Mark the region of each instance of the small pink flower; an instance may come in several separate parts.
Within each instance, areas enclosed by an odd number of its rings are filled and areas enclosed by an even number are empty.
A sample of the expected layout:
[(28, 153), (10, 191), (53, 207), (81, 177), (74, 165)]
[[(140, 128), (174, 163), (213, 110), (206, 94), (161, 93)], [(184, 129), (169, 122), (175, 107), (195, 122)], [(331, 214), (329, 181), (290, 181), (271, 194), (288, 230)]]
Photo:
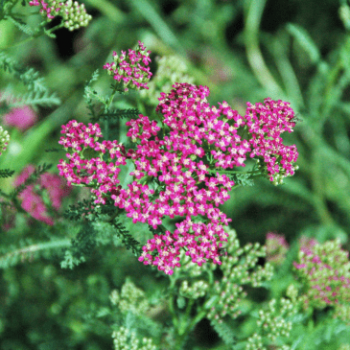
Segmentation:
[(3, 122), (4, 124), (9, 126), (13, 126), (17, 128), (21, 131), (23, 132), (32, 126), (36, 123), (38, 119), (36, 114), (31, 108), (27, 106), (22, 106), (24, 107), (14, 108), (8, 113), (3, 117)]
[[(28, 185), (24, 190), (19, 193), (19, 199), (21, 199), (21, 207), (37, 220), (47, 223), (49, 225), (53, 225), (54, 223), (47, 213), (47, 209), (41, 196), (35, 190), (35, 185), (39, 185), (41, 189), (47, 190), (50, 198), (52, 207), (59, 211), (62, 203), (62, 198), (69, 195), (71, 188), (68, 187), (60, 176), (46, 172), (39, 177), (34, 184)], [(17, 187), (22, 184), (34, 173), (35, 169), (33, 165), (29, 165), (14, 179), (14, 186)]]

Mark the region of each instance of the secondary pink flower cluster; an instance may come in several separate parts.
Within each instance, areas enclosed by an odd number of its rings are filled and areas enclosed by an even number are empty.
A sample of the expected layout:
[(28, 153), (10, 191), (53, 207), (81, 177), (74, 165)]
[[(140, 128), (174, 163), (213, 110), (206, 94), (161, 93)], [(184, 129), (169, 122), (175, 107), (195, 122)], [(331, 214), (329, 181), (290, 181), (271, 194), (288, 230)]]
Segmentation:
[[(29, 185), (22, 191), (20, 193), (18, 197), (22, 200), (21, 207), (37, 220), (47, 223), (49, 225), (53, 225), (54, 223), (52, 219), (47, 213), (47, 209), (41, 196), (36, 192), (35, 187), (40, 185), (40, 190), (47, 190), (53, 209), (59, 210), (61, 206), (63, 197), (68, 196), (72, 188), (67, 187), (61, 177), (57, 175), (46, 172), (40, 176), (36, 183)], [(16, 178), (14, 181), (14, 186), (17, 187), (24, 183), (35, 170), (34, 165), (28, 165)]]
[[(342, 250), (339, 240), (328, 241), (323, 244), (317, 244), (302, 248), (299, 253), (299, 261), (293, 264), (302, 280), (304, 281), (305, 293), (304, 297), (305, 307), (311, 306), (319, 308), (323, 308), (329, 305), (335, 306), (336, 314), (344, 314), (344, 309), (345, 305), (350, 305), (350, 271), (349, 252)], [(350, 306), (348, 310), (350, 318)]]
[(149, 58), (150, 51), (146, 51), (144, 44), (139, 40), (137, 50), (128, 49), (128, 53), (121, 51), (120, 57), (115, 51), (113, 52), (114, 62), (112, 63), (107, 63), (102, 67), (108, 70), (108, 74), (112, 75), (115, 80), (122, 83), (124, 91), (128, 91), (128, 88), (137, 89), (143, 88), (148, 89), (147, 83), (150, 79), (152, 75), (150, 71), (150, 67), (147, 67), (151, 61), (150, 56)]
[(32, 6), (41, 6), (40, 13), (46, 13), (46, 15), (48, 19), (52, 19), (59, 14), (61, 7), (65, 4), (62, 2), (50, 0), (45, 1), (43, 0), (31, 0), (33, 1), (29, 1), (29, 5)]
[[(163, 132), (167, 128), (167, 134), (160, 138), (161, 129), (156, 122), (141, 114), (138, 119), (129, 121), (125, 124), (130, 127), (127, 135), (133, 142), (137, 142), (136, 150), (126, 150), (116, 141), (98, 141), (102, 135), (98, 124), (86, 126), (73, 120), (62, 127), (63, 136), (59, 141), (64, 147), (73, 149), (73, 154), (68, 153), (69, 164), (61, 159), (58, 167), (61, 175), (65, 176), (70, 184), (84, 183), (94, 188), (90, 191), (95, 195), (95, 203), (105, 204), (108, 197), (114, 200), (116, 206), (125, 210), (134, 223), (138, 222), (147, 223), (155, 229), (161, 224), (164, 217), (184, 216), (184, 221), (177, 223), (175, 232), (166, 231), (161, 235), (155, 235), (143, 248), (143, 252), (139, 260), (146, 264), (153, 264), (168, 274), (173, 273), (172, 267), (179, 266), (180, 249), (184, 248), (193, 261), (199, 265), (210, 259), (215, 263), (221, 264), (219, 250), (227, 236), (223, 228), (230, 220), (217, 207), (229, 199), (228, 193), (234, 185), (227, 175), (220, 174), (220, 170), (245, 165), (246, 153), (251, 151), (251, 145), (238, 134), (237, 129), (245, 125), (245, 119), (224, 102), (217, 107), (211, 107), (206, 100), (210, 90), (206, 87), (183, 83), (174, 85), (170, 93), (161, 93), (160, 102), (156, 110), (163, 115)], [(125, 165), (128, 158), (134, 162), (135, 170), (130, 174), (134, 176), (134, 181), (124, 190), (119, 184), (118, 176), (121, 165)], [(100, 157), (85, 159), (83, 153), (86, 148), (91, 148), (100, 153)], [(101, 155), (107, 152), (112, 161), (103, 161)], [(212, 156), (212, 160), (208, 162), (204, 157), (209, 152)], [(193, 218), (202, 217), (204, 222), (194, 222)], [(158, 184), (158, 193), (153, 187)]]
[(285, 259), (287, 251), (288, 251), (289, 245), (286, 241), (284, 235), (277, 234), (275, 233), (269, 232), (266, 236), (266, 257), (268, 262), (278, 265), (282, 264)]
[(249, 142), (253, 146), (253, 151), (250, 156), (253, 157), (258, 156), (263, 157), (271, 181), (281, 181), (283, 177), (294, 174), (293, 162), (297, 162), (298, 154), (297, 149), (295, 145), (289, 146), (285, 146), (280, 135), (285, 131), (292, 132), (295, 125), (294, 118), (294, 112), (289, 103), (280, 100), (275, 101), (268, 98), (264, 100), (264, 104), (260, 103), (253, 105), (248, 102), (247, 105), (248, 107), (245, 116), (245, 121), (252, 136)]
[(27, 106), (25, 106), (18, 108), (14, 108), (8, 113), (4, 116), (3, 117), (3, 121), (4, 125), (13, 126), (17, 128), (21, 131), (23, 132), (32, 126), (36, 123), (38, 119), (36, 114), (31, 108)]

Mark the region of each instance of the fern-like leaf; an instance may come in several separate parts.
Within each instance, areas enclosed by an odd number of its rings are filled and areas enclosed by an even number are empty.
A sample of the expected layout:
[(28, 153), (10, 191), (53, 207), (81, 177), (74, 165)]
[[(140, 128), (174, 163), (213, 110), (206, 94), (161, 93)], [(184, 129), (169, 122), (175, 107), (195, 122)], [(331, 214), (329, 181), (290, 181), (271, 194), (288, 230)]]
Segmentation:
[(84, 88), (84, 98), (89, 110), (90, 110), (90, 115), (93, 117), (97, 116), (96, 115), (94, 109), (94, 104), (92, 103), (92, 99), (90, 95), (91, 91), (90, 85), (99, 78), (99, 70), (96, 70), (92, 75), (91, 79), (87, 82)]
[(134, 108), (130, 108), (128, 109), (116, 109), (114, 110), (101, 113), (99, 115), (92, 119), (92, 122), (96, 122), (99, 120), (106, 120), (113, 119), (117, 120), (123, 118), (137, 118), (140, 113), (138, 109)]
[(47, 153), (52, 152), (57, 152), (61, 151), (57, 148), (48, 148), (50, 149), (45, 149), (45, 152), (49, 152)]
[(0, 169), (0, 178), (6, 178), (11, 177), (14, 173), (15, 171), (8, 169)]
[(7, 19), (11, 21), (16, 27), (29, 36), (32, 36), (36, 33), (25, 23), (24, 23), (22, 19), (17, 17), (11, 16), (5, 16), (5, 19)]
[(220, 323), (215, 320), (211, 320), (211, 324), (215, 330), (229, 348), (227, 349), (231, 349), (234, 350), (235, 348), (236, 343), (236, 339), (234, 334), (231, 328), (225, 323), (224, 322)]
[(133, 237), (121, 222), (117, 219), (115, 220), (114, 220), (112, 224), (117, 229), (116, 234), (119, 239), (121, 239), (122, 242), (129, 251), (131, 249), (132, 253), (136, 256), (140, 256), (142, 252), (141, 245), (137, 240), (133, 238)]
[(240, 173), (236, 173), (229, 175), (229, 177), (233, 182), (234, 180), (235, 185), (244, 186), (253, 186), (254, 184), (254, 180), (252, 179), (250, 174)]
[(64, 259), (61, 263), (61, 268), (68, 268), (72, 269), (73, 267), (78, 265), (86, 260), (85, 256), (90, 256), (96, 246), (96, 232), (94, 228), (90, 222), (85, 222), (82, 228), (75, 239), (72, 239), (72, 243), (71, 248), (67, 250), (65, 254)]
[(54, 105), (59, 105), (61, 101), (60, 100), (56, 95), (55, 93), (50, 94), (48, 91), (40, 91), (34, 92), (32, 91), (22, 95), (18, 95), (15, 101), (10, 103), (10, 107), (13, 108), (24, 106), (24, 105), (29, 106), (39, 106), (50, 107)]
[(39, 73), (32, 68), (27, 68), (22, 66), (3, 53), (0, 53), (0, 67), (5, 71), (7, 71), (12, 74), (25, 85), (27, 86), (29, 90), (38, 91), (42, 92), (47, 91), (47, 89), (43, 82), (44, 80), (43, 78), (39, 77)]
[(89, 201), (85, 199), (83, 201), (79, 201), (76, 205), (70, 205), (63, 215), (64, 215), (64, 217), (72, 221), (76, 221), (80, 220), (83, 216), (84, 215), (86, 216), (90, 214), (94, 211), (94, 208), (90, 199)]

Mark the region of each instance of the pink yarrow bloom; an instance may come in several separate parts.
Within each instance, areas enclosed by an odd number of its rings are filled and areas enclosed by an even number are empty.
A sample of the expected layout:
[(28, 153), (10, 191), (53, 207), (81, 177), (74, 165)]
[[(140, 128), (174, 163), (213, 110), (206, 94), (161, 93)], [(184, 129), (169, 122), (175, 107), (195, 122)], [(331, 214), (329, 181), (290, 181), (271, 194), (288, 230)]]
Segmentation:
[[(150, 239), (143, 248), (143, 252), (139, 259), (145, 264), (153, 264), (167, 274), (173, 274), (173, 268), (179, 266), (180, 250), (184, 249), (193, 262), (200, 265), (209, 260), (216, 264), (221, 264), (219, 251), (223, 241), (227, 241), (227, 234), (222, 227), (232, 221), (217, 208), (229, 199), (229, 193), (235, 182), (219, 171), (245, 165), (246, 156), (256, 145), (238, 135), (237, 129), (246, 125), (245, 118), (241, 116), (224, 101), (218, 107), (210, 106), (206, 99), (210, 93), (208, 87), (177, 83), (169, 93), (162, 93), (156, 111), (161, 114), (162, 122), (169, 131), (165, 135), (156, 122), (141, 114), (137, 118), (126, 123), (129, 128), (127, 135), (136, 145), (136, 149), (125, 150), (124, 146), (115, 141), (100, 141), (101, 131), (98, 124), (85, 126), (82, 122), (72, 121), (62, 127), (62, 136), (59, 143), (72, 152), (67, 154), (68, 162), (61, 159), (58, 167), (61, 175), (66, 177), (69, 184), (78, 184), (83, 183), (93, 185), (91, 191), (95, 198), (95, 203), (105, 204), (107, 199), (111, 197), (117, 207), (124, 210), (134, 223), (140, 222), (145, 223), (156, 229), (161, 225), (165, 217), (184, 217), (183, 221), (176, 224), (177, 228), (174, 232), (167, 231)], [(122, 188), (118, 179), (121, 166), (126, 165), (127, 158), (134, 163), (133, 180), (126, 188)], [(99, 152), (100, 156), (85, 160), (83, 152), (87, 147)], [(155, 196), (155, 191), (148, 186), (154, 180), (163, 187)], [(207, 148), (211, 149), (212, 160), (208, 163), (204, 156)], [(128, 76), (133, 74), (128, 65), (121, 65)], [(131, 52), (130, 63), (135, 63), (139, 58)], [(192, 218), (202, 216), (204, 222), (194, 223)], [(115, 68), (108, 64), (104, 67), (115, 73)], [(108, 155), (109, 160), (102, 160), (102, 154)]]
[[(66, 185), (62, 178), (57, 175), (46, 172), (40, 176), (36, 183), (28, 185), (18, 196), (21, 201), (22, 208), (29, 213), (32, 217), (49, 225), (53, 225), (54, 223), (53, 219), (48, 215), (47, 210), (41, 195), (36, 192), (35, 186), (39, 185), (41, 190), (45, 190), (48, 192), (52, 207), (59, 211), (61, 206), (63, 197), (67, 197), (72, 189)], [(35, 169), (33, 165), (29, 165), (14, 179), (14, 186), (17, 187), (22, 184), (34, 173)]]

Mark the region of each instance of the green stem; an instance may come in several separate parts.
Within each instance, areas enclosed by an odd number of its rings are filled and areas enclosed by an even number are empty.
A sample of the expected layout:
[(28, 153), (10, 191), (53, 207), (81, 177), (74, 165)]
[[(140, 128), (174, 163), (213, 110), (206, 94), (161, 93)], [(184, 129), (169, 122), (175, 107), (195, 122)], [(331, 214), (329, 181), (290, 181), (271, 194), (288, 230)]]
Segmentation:
[(179, 327), (178, 326), (178, 319), (177, 319), (175, 310), (174, 305), (174, 299), (175, 295), (172, 295), (170, 298), (168, 305), (169, 305), (169, 310), (172, 316), (173, 323), (175, 328)]
[(198, 312), (196, 317), (191, 320), (193, 321), (188, 322), (188, 317), (190, 313), (190, 311), (193, 305), (194, 301), (192, 298), (186, 309), (185, 316), (185, 322), (186, 326), (184, 327), (180, 327), (178, 330), (178, 338), (176, 343), (175, 350), (179, 350), (182, 349), (185, 341), (190, 332), (192, 331), (196, 324), (202, 320), (206, 315), (207, 313), (205, 309), (203, 308)]
[(24, 40), (20, 41), (13, 45), (11, 45), (4, 47), (0, 48), (1, 50), (5, 50), (11, 48), (21, 45), (24, 43), (28, 42), (34, 39), (35, 38), (37, 37), (35, 36), (31, 36), (33, 37), (30, 37)]

